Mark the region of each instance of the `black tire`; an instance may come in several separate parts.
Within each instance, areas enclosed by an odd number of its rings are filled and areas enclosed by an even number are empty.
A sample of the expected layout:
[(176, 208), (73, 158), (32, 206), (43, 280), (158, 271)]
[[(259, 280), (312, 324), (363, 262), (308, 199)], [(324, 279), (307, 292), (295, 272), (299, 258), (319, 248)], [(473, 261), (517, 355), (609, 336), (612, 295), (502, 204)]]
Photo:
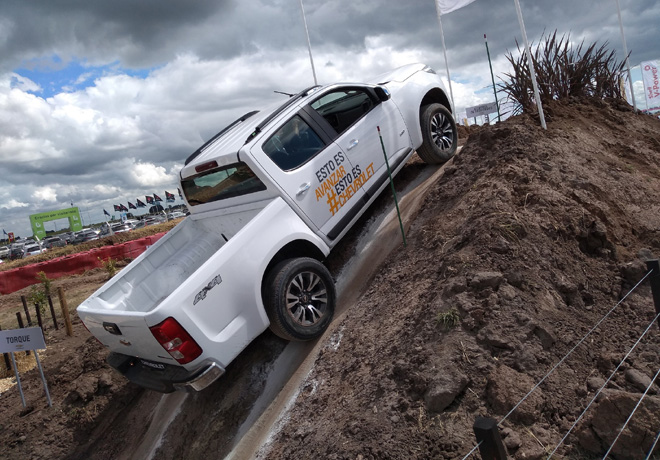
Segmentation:
[(423, 143), (417, 150), (418, 154), (423, 161), (430, 164), (441, 164), (451, 159), (456, 152), (458, 143), (458, 137), (457, 128), (453, 117), (447, 108), (438, 103), (434, 103), (421, 107), (420, 120)]
[(287, 340), (304, 341), (315, 339), (322, 335), (330, 323), (334, 314), (336, 299), (335, 287), (331, 275), (325, 266), (315, 259), (303, 257), (285, 260), (276, 265), (268, 274), (264, 288), (264, 301), (266, 312), (270, 321), (270, 329), (277, 335)]

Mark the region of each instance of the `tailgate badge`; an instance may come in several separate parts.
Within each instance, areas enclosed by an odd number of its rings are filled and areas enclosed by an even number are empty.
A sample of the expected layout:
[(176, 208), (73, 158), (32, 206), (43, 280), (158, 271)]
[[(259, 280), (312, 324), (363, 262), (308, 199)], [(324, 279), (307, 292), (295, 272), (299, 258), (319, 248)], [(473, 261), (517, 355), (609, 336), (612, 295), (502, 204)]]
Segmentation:
[(105, 330), (111, 334), (116, 335), (122, 335), (122, 334), (119, 328), (116, 324), (107, 322), (103, 322), (102, 326)]

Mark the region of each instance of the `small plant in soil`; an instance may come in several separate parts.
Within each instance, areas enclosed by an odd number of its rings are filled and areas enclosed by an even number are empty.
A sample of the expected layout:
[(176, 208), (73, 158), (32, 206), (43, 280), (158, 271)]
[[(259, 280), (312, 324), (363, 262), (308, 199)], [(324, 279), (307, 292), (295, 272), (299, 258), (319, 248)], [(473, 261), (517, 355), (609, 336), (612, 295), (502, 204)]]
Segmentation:
[(458, 312), (455, 308), (451, 308), (451, 309), (445, 312), (439, 312), (436, 318), (437, 323), (447, 330), (456, 327), (460, 322), (460, 316)]
[[(618, 62), (614, 51), (608, 50), (608, 42), (599, 46), (595, 43), (587, 45), (583, 41), (576, 45), (571, 44), (570, 34), (558, 37), (556, 29), (553, 34), (542, 38), (535, 48), (531, 50), (533, 64), (536, 73), (540, 98), (543, 106), (554, 100), (570, 98), (592, 98), (601, 99), (605, 98), (624, 99), (619, 81), (624, 69), (625, 59)], [(536, 106), (528, 61), (526, 55), (517, 43), (519, 55), (515, 56), (511, 52), (505, 56), (513, 68), (512, 73), (507, 73), (498, 88), (507, 95), (506, 99), (513, 104), (512, 115), (536, 112)]]
[(36, 279), (38, 279), (41, 287), (34, 285), (31, 286), (30, 292), (27, 297), (28, 301), (31, 305), (38, 305), (41, 315), (45, 314), (45, 308), (48, 296), (50, 293), (51, 284), (51, 280), (47, 276), (45, 272), (42, 271), (37, 273)]
[(117, 270), (117, 265), (116, 267), (117, 262), (116, 260), (109, 257), (109, 258), (104, 260), (100, 258), (98, 259), (101, 263), (108, 275), (108, 278), (111, 278), (116, 274)]

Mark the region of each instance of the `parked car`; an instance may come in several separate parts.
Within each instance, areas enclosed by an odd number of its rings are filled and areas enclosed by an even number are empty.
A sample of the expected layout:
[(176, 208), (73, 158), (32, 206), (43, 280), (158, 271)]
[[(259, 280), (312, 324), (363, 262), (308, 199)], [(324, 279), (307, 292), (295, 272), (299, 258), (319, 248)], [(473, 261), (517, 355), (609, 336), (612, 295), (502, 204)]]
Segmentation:
[(67, 242), (58, 236), (50, 236), (52, 237), (48, 237), (43, 240), (43, 245), (48, 249), (50, 249), (54, 247), (62, 247), (66, 246)]
[(78, 232), (72, 241), (72, 244), (76, 245), (85, 242), (99, 239), (100, 230), (94, 229), (86, 229)]
[(116, 224), (111, 227), (113, 233), (121, 233), (130, 231), (134, 228), (131, 224), (125, 223), (119, 223), (121, 224)]
[(74, 236), (74, 232), (67, 232), (59, 235), (60, 238), (64, 240), (67, 244), (70, 244), (72, 241)]
[(30, 244), (25, 246), (23, 252), (23, 258), (33, 255), (35, 255), (47, 252), (47, 249), (45, 248), (41, 245), (37, 243), (33, 243), (35, 244)]
[(22, 243), (15, 243), (11, 245), (10, 250), (10, 254), (9, 256), (10, 260), (20, 259), (23, 258), (25, 245)]
[(186, 217), (186, 214), (182, 212), (178, 211), (174, 211), (172, 212), (167, 214), (167, 216), (168, 220)]
[(145, 226), (157, 225), (165, 221), (162, 217), (158, 216), (151, 216), (153, 217), (148, 217), (144, 219), (143, 220)]
[(8, 258), (10, 253), (10, 248), (7, 246), (4, 246), (0, 247), (0, 260), (4, 258)]

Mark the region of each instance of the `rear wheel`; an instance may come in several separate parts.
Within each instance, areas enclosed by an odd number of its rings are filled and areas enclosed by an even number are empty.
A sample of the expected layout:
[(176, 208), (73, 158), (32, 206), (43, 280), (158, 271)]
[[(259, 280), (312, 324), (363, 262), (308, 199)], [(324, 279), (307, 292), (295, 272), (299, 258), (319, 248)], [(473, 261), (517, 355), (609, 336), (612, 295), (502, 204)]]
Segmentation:
[(296, 258), (286, 260), (281, 262), (273, 268), (266, 279), (264, 297), (266, 311), (270, 321), (270, 328), (277, 335), (288, 340), (302, 341), (315, 339), (324, 333), (332, 319), (334, 313), (336, 298), (334, 283), (330, 274), (326, 267), (317, 260), (310, 258)]
[(457, 128), (453, 117), (447, 108), (442, 105), (437, 103), (433, 103), (422, 107), (420, 115), (421, 128), (423, 143), (417, 150), (418, 155), (427, 163), (434, 164), (441, 164), (451, 159), (457, 150), (458, 140)]

